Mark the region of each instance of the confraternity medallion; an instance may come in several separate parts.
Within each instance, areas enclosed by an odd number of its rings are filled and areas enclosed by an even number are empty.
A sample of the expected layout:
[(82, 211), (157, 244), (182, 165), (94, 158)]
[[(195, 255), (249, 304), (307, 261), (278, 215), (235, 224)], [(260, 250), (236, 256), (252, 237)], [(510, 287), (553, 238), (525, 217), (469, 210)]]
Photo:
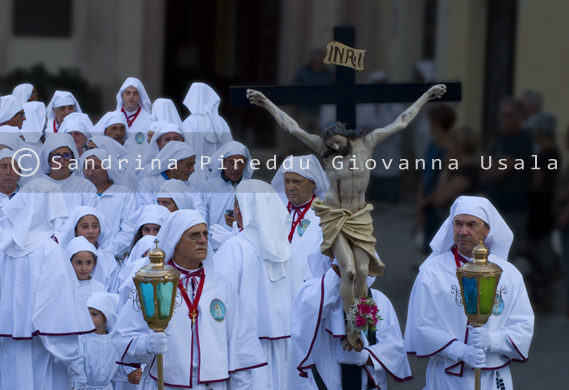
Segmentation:
[(298, 234), (302, 237), (306, 230), (310, 224), (311, 221), (306, 219), (304, 219), (298, 224), (297, 229)]
[(213, 318), (216, 322), (220, 322), (224, 321), (226, 312), (226, 308), (223, 302), (220, 300), (216, 298), (211, 301), (210, 308), (210, 312)]

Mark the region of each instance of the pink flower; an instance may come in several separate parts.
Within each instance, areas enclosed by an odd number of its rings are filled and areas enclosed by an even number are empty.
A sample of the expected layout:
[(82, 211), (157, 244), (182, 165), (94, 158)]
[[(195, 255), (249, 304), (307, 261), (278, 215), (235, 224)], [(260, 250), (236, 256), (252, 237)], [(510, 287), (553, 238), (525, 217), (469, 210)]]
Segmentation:
[(370, 306), (363, 304), (359, 304), (357, 307), (359, 312), (365, 315), (365, 314), (369, 314), (372, 312), (372, 308)]
[(357, 316), (355, 320), (355, 323), (357, 327), (362, 327), (366, 324), (366, 320), (362, 317), (361, 316)]
[(375, 318), (378, 311), (377, 305), (376, 307), (375, 305), (371, 307), (371, 313)]
[(360, 299), (360, 303), (365, 303), (366, 302), (366, 298), (365, 297), (361, 297)]

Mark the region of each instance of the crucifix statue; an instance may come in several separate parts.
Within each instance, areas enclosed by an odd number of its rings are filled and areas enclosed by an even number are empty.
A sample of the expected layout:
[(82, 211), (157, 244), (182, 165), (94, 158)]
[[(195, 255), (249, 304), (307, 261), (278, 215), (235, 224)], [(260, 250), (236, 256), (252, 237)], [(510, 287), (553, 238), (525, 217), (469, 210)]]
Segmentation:
[[(405, 128), (429, 100), (442, 98), (448, 86), (424, 84), (394, 87), (389, 85), (355, 86), (354, 69), (336, 65), (337, 86), (313, 87), (268, 87), (256, 89), (247, 89), (246, 96), (250, 103), (264, 108), (270, 112), (282, 128), (298, 138), (323, 157), (330, 185), (323, 200), (315, 199), (312, 207), (319, 218), (323, 236), (321, 250), (324, 255), (336, 258), (340, 266), (341, 282), (340, 291), (346, 315), (358, 297), (366, 297), (368, 292), (367, 276), (382, 276), (385, 266), (376, 255), (371, 214), (372, 205), (365, 202), (365, 193), (371, 175), (365, 164), (372, 156), (374, 148), (391, 135)], [(297, 91), (305, 96), (310, 89), (316, 98), (320, 93), (323, 98), (308, 102), (312, 104), (337, 103), (337, 121), (330, 122), (324, 127), (320, 135), (310, 134), (300, 128), (294, 120), (280, 109), (260, 91), (284, 95), (285, 104), (291, 104), (290, 96), (276, 88), (306, 88), (305, 92)], [(376, 89), (357, 87), (391, 87), (398, 101), (404, 101), (419, 90), (424, 93), (390, 125), (367, 132), (360, 128), (355, 128), (355, 103), (386, 101)], [(344, 347), (361, 351), (363, 344), (358, 332), (347, 326)], [(335, 40), (351, 47), (354, 45), (354, 28), (336, 27)], [(453, 83), (453, 88), (451, 100), (460, 100), (460, 85)]]

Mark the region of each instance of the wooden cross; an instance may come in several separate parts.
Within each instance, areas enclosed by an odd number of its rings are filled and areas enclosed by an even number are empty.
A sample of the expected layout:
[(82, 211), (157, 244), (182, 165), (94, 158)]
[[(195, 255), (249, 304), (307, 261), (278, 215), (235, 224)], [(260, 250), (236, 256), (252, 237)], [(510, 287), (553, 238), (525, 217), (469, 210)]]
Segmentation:
[[(259, 86), (231, 87), (230, 94), (231, 107), (252, 106), (246, 96), (247, 89), (255, 89), (262, 93), (276, 105), (289, 105), (293, 104), (306, 105), (336, 104), (337, 121), (346, 123), (347, 129), (356, 128), (356, 104), (367, 103), (381, 103), (414, 102), (432, 86), (441, 83), (401, 84), (385, 84), (355, 85), (355, 70), (348, 67), (336, 65), (336, 85), (318, 86)], [(334, 40), (353, 48), (355, 40), (355, 27), (334, 27)], [(444, 83), (447, 87), (446, 93), (436, 101), (461, 101), (461, 82)]]

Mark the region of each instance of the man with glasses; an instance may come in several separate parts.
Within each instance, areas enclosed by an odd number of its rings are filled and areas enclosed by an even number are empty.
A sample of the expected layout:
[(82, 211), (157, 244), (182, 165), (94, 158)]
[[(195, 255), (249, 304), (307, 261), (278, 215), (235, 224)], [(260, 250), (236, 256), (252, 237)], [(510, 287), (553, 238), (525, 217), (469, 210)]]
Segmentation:
[[(495, 142), (490, 149), (490, 154), (492, 161), (490, 169), (486, 169), (489, 165), (484, 165), (486, 177), (485, 189), (490, 200), (499, 211), (514, 232), (514, 240), (511, 252), (513, 258), (523, 253), (523, 248), (519, 247), (524, 242), (528, 205), (528, 193), (530, 188), (532, 143), (531, 133), (522, 131), (523, 116), (524, 112), (520, 102), (512, 98), (505, 98), (500, 105), (499, 114), (499, 131)], [(488, 164), (488, 159), (484, 160)]]
[[(134, 367), (142, 363), (148, 364), (140, 386), (145, 389), (157, 389), (157, 367), (155, 355), (162, 354), (165, 388), (190, 388), (199, 390), (252, 389), (252, 373), (268, 365), (253, 325), (235, 288), (226, 278), (214, 271), (211, 256), (208, 256), (208, 231), (205, 221), (199, 212), (194, 210), (180, 210), (173, 213), (164, 221), (155, 242), (166, 254), (166, 261), (182, 273), (177, 289), (179, 300), (169, 323), (167, 332), (152, 332), (144, 320), (142, 313), (130, 303), (125, 304), (120, 311), (116, 325), (111, 336), (117, 350), (122, 357), (118, 363)], [(121, 289), (134, 289), (134, 283), (129, 276)], [(148, 258), (142, 265), (150, 263)]]

